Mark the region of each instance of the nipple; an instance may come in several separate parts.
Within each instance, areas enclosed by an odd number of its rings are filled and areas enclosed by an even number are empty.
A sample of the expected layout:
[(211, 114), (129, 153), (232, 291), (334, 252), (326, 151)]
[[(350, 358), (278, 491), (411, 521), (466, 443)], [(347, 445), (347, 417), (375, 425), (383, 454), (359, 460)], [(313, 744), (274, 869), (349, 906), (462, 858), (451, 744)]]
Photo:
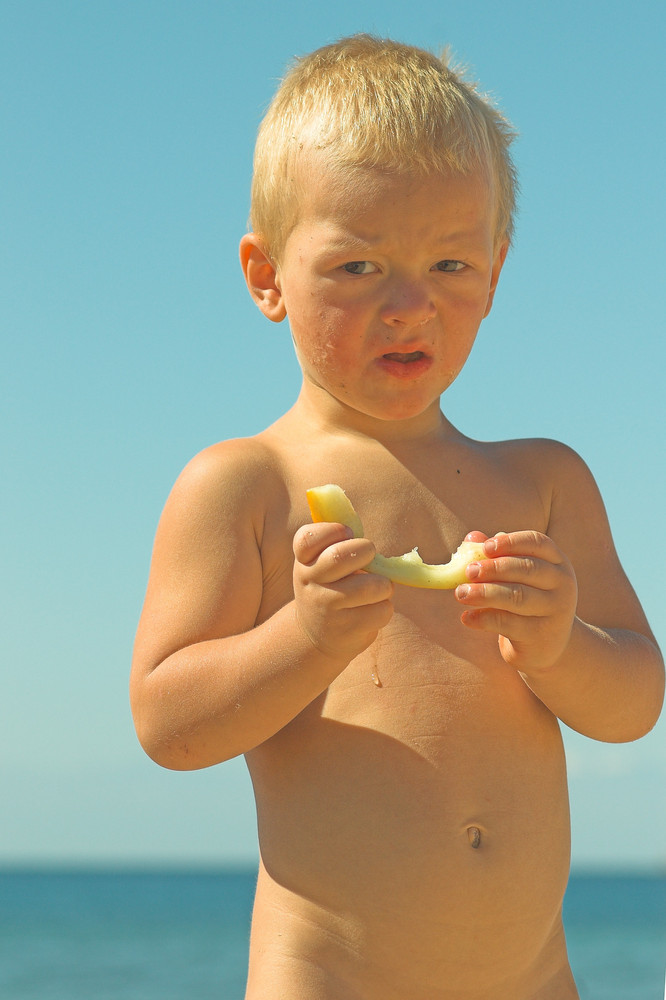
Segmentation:
[(479, 848), (481, 843), (481, 833), (478, 828), (474, 826), (470, 826), (467, 831), (470, 845), (474, 849)]

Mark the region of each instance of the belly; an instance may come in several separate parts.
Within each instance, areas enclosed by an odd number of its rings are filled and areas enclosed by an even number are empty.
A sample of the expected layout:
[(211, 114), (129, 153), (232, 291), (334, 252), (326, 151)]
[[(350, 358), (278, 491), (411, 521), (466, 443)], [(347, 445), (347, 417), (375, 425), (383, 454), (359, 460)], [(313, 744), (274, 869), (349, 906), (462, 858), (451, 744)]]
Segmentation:
[[(474, 661), (465, 647), (444, 649), (441, 637), (416, 636), (398, 622), (393, 637), (383, 635), (379, 646), (356, 660), (318, 701), (248, 759), (256, 796), (264, 876), (284, 898), (280, 905), (296, 913), (307, 908), (307, 926), (316, 926), (320, 915), (343, 915), (356, 948), (378, 967), (397, 968), (398, 955), (410, 954), (409, 963), (432, 972), (426, 992), (441, 975), (450, 982), (473, 966), (478, 982), (485, 961), (489, 970), (529, 965), (559, 926), (560, 905), (569, 869), (569, 820), (564, 757), (558, 723), (496, 652), (496, 643), (474, 644)], [(418, 647), (418, 661), (409, 653)]]

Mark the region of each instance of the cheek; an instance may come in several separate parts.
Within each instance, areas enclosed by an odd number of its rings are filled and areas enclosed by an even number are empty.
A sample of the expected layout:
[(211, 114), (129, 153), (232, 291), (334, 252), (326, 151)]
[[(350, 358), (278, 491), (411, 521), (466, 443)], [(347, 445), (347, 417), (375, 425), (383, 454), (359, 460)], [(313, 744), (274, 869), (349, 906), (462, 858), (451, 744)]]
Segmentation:
[(349, 374), (358, 370), (360, 360), (358, 350), (360, 339), (349, 329), (348, 318), (337, 310), (312, 308), (290, 318), (291, 329), (298, 359), (304, 372), (316, 379), (341, 387), (346, 384)]
[(455, 310), (451, 311), (449, 329), (453, 331), (455, 343), (462, 349), (470, 349), (476, 337), (484, 316), (486, 301), (479, 296), (474, 299), (457, 301)]
[(313, 352), (323, 357), (333, 352), (344, 350), (345, 331), (348, 330), (348, 318), (342, 310), (328, 303), (323, 299), (313, 294), (292, 304), (292, 310), (287, 312), (293, 335), (304, 351)]

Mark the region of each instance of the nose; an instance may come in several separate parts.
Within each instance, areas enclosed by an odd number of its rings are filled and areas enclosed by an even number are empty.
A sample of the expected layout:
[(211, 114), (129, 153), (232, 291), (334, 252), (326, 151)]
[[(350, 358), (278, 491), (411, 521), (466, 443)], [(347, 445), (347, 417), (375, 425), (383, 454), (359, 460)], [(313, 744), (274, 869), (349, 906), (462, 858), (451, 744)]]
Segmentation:
[(387, 291), (386, 299), (381, 309), (381, 318), (388, 325), (394, 327), (413, 327), (423, 325), (435, 316), (436, 312), (434, 304), (430, 295), (430, 291), (425, 282), (415, 279), (397, 278), (391, 282)]

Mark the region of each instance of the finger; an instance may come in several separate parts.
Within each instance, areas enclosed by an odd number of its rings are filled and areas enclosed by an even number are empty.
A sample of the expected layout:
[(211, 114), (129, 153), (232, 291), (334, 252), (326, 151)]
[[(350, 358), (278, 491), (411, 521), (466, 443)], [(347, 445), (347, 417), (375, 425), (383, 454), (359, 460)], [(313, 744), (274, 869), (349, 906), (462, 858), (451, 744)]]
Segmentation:
[[(303, 536), (295, 540), (295, 550), (298, 562), (309, 569), (313, 582), (324, 585), (334, 583), (363, 570), (372, 560), (376, 553), (375, 545), (367, 539), (350, 538), (346, 537), (339, 541), (339, 532), (324, 532), (324, 537), (310, 541), (307, 537), (305, 546), (301, 547), (300, 543)], [(327, 528), (344, 529), (344, 526), (328, 524)], [(314, 557), (306, 561), (307, 554)]]
[(501, 657), (509, 665), (518, 670), (532, 671), (536, 668), (547, 666), (555, 662), (567, 644), (567, 634), (560, 631), (559, 638), (553, 636), (547, 619), (529, 619), (486, 611), (472, 610), (464, 613), (461, 619), (464, 625), (476, 631), (485, 631), (496, 635)]
[(330, 522), (323, 522), (315, 524), (307, 524), (298, 529), (294, 537), (293, 544), (294, 555), (299, 562), (307, 565), (315, 561), (326, 548), (334, 543), (343, 541), (353, 537), (351, 529), (344, 525)]
[[(386, 626), (392, 618), (394, 611), (393, 603), (389, 598), (375, 602), (371, 602), (362, 605), (363, 620), (364, 626), (369, 629), (376, 630), (380, 629)], [(350, 613), (353, 614), (354, 609), (350, 609)]]
[(466, 609), (461, 616), (461, 622), (468, 627), (481, 631), (486, 631), (506, 636), (513, 640), (520, 641), (525, 641), (541, 630), (541, 624), (547, 625), (548, 619), (544, 616), (527, 616), (504, 611), (492, 606), (492, 608), (474, 608)]
[(550, 613), (554, 603), (552, 590), (542, 590), (513, 581), (502, 583), (483, 583), (463, 584), (456, 588), (455, 595), (458, 602), (468, 607), (494, 610), (527, 617), (539, 617)]
[(481, 543), (487, 540), (489, 536), (482, 532), (477, 530), (473, 530), (468, 533), (465, 537), (465, 541)]
[(322, 588), (328, 596), (326, 599), (334, 603), (336, 607), (349, 609), (389, 601), (393, 597), (395, 586), (391, 580), (379, 575), (355, 570), (338, 579), (330, 580), (320, 578), (323, 574), (312, 575), (307, 579), (303, 581), (305, 587), (315, 585)]
[(534, 664), (544, 658), (552, 662), (565, 646), (567, 633), (563, 630), (553, 633), (552, 624), (548, 618), (532, 618), (500, 612), (495, 609), (484, 610), (474, 609), (463, 613), (460, 620), (464, 626), (475, 631), (484, 632), (497, 636), (501, 654), (505, 662), (518, 666), (519, 661), (526, 655)]
[(561, 565), (531, 556), (499, 556), (494, 558), (472, 562), (466, 568), (467, 579), (473, 584), (500, 583), (518, 584), (540, 590), (549, 590), (557, 588), (563, 576)]
[[(335, 543), (325, 548), (311, 568), (318, 584), (329, 584), (337, 582), (359, 573), (368, 566), (376, 554), (375, 545), (367, 539), (352, 538), (344, 541)], [(355, 587), (363, 587), (363, 581), (355, 581)]]
[(487, 540), (484, 545), (485, 552), (490, 557), (506, 556), (533, 557), (558, 565), (564, 561), (563, 555), (551, 538), (541, 532), (530, 530), (524, 530), (506, 533), (500, 532)]

